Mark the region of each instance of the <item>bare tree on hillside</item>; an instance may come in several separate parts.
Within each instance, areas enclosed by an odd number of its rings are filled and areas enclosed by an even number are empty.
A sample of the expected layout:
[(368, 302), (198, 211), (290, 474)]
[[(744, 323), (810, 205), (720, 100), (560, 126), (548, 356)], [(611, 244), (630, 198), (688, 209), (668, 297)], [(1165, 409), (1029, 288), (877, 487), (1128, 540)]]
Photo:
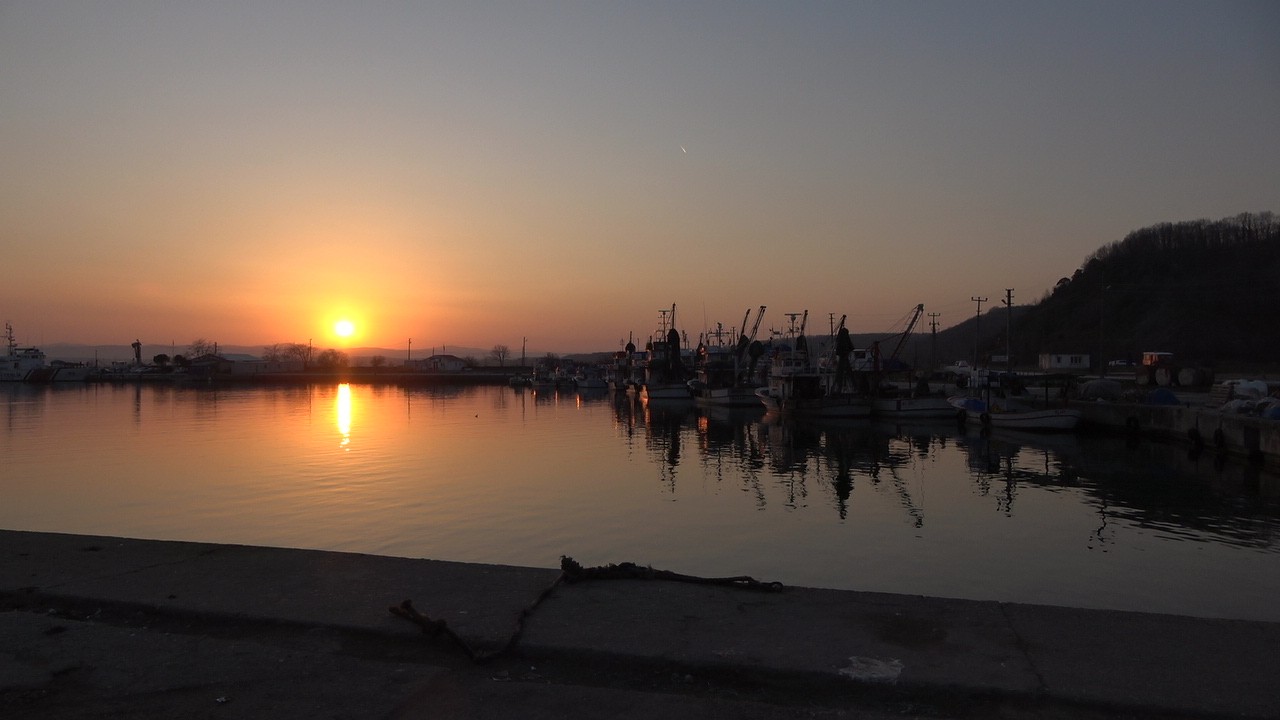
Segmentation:
[(504, 366), (506, 360), (510, 355), (510, 348), (504, 344), (498, 344), (493, 346), (490, 354), (498, 363), (500, 367)]
[(335, 349), (328, 349), (320, 352), (316, 356), (316, 364), (323, 368), (333, 368), (346, 367), (349, 361), (346, 353)]
[(203, 338), (198, 338), (190, 342), (188, 349), (188, 357), (199, 357), (205, 355), (216, 353), (216, 342), (210, 341)]

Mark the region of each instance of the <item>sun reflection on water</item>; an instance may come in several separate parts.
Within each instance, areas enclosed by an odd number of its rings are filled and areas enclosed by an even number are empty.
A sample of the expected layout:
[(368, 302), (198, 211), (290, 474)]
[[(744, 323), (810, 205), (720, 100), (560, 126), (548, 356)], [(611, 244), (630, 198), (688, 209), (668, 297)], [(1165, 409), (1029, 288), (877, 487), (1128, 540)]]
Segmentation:
[(340, 447), (345, 450), (349, 450), (351, 424), (352, 416), (352, 398), (350, 385), (345, 383), (338, 386), (335, 411), (338, 430), (341, 436)]

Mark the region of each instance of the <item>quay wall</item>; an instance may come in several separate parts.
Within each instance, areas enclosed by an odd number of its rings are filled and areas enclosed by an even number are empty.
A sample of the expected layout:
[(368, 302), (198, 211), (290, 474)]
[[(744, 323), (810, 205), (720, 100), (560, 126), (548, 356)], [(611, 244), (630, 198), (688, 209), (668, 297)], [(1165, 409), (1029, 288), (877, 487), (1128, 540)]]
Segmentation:
[(1240, 457), (1280, 471), (1280, 421), (1233, 413), (1225, 413), (1213, 408), (1190, 404), (1173, 406), (1147, 405), (1133, 403), (1077, 401), (1070, 404), (1082, 412), (1082, 420), (1090, 426), (1122, 430), (1137, 436), (1149, 436), (1185, 442), (1194, 450), (1208, 449), (1228, 455)]

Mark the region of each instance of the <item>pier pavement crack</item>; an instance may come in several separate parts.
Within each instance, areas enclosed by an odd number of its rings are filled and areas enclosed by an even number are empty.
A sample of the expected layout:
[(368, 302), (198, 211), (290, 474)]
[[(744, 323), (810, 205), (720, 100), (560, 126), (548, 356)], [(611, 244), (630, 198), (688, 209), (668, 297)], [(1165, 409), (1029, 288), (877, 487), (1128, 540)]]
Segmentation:
[(1042, 696), (1048, 692), (1047, 684), (1041, 670), (1037, 667), (1029, 648), (1029, 644), (1019, 631), (1016, 622), (1009, 612), (1008, 603), (998, 602), (998, 607), (1015, 639), (1015, 646), (1021, 654), (1036, 679), (1038, 691)]

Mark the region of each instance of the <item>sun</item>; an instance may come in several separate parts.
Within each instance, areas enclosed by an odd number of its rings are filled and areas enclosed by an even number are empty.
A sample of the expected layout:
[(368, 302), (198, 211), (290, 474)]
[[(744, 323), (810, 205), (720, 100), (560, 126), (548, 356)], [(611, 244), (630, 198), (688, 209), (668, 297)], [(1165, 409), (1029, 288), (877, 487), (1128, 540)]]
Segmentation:
[(334, 325), (333, 330), (336, 335), (343, 338), (350, 338), (355, 332), (355, 324), (349, 320), (344, 319), (337, 321)]

